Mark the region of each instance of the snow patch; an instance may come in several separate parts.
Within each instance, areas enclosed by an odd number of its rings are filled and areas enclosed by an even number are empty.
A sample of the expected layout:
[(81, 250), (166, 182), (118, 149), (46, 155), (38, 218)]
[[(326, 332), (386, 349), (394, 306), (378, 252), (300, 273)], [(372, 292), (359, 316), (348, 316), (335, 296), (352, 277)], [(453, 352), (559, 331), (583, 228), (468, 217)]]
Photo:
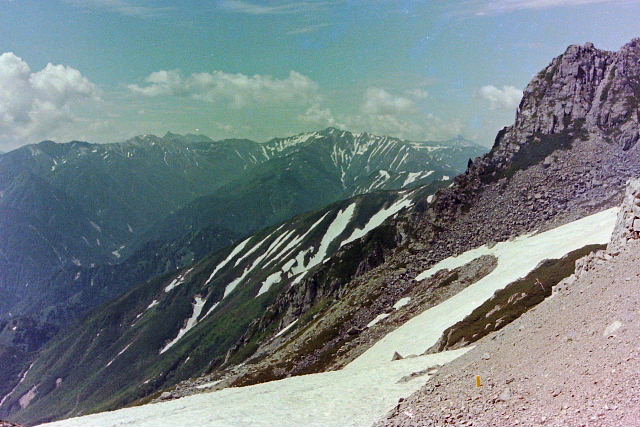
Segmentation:
[(94, 222), (93, 221), (89, 221), (92, 227), (98, 231), (100, 234), (102, 231), (101, 227)]
[(221, 382), (221, 380), (217, 380), (217, 381), (210, 382), (202, 384), (196, 386), (196, 389), (204, 390), (205, 389), (211, 388), (215, 386)]
[(180, 330), (175, 338), (167, 344), (160, 350), (160, 354), (162, 354), (172, 347), (174, 345), (188, 332), (197, 325), (199, 317), (205, 304), (206, 300), (200, 296), (196, 296), (193, 305), (193, 311), (191, 317), (187, 320), (185, 325)]
[(279, 272), (274, 273), (267, 277), (265, 281), (263, 283), (256, 296), (256, 298), (260, 296), (268, 291), (272, 285), (280, 282), (282, 275), (282, 271), (277, 271)]
[(443, 260), (417, 276), (415, 280), (423, 280), (445, 268), (451, 270), (464, 265), (484, 255), (494, 255), (498, 260), (498, 266), (489, 274), (442, 303), (419, 314), (380, 340), (359, 357), (347, 365), (345, 369), (361, 369), (381, 364), (390, 359), (396, 351), (403, 355), (412, 354), (420, 354), (437, 342), (444, 330), (463, 319), (495, 293), (517, 279), (525, 276), (543, 260), (560, 258), (570, 252), (591, 244), (603, 244), (608, 242), (615, 223), (618, 209), (613, 208), (539, 234), (521, 236), (513, 240), (501, 242), (490, 248), (486, 245)]
[(393, 306), (394, 310), (398, 310), (405, 306), (410, 302), (411, 298), (409, 297), (404, 297), (397, 301)]
[(278, 337), (284, 334), (292, 327), (297, 323), (298, 319), (296, 319), (290, 323), (285, 327), (280, 330), (274, 337)]
[(127, 246), (123, 245), (116, 250), (112, 251), (112, 253), (117, 259), (121, 258), (121, 254), (120, 252)]
[(44, 425), (48, 427), (114, 427), (119, 426), (154, 427), (167, 425), (209, 427), (369, 427), (396, 405), (400, 397), (406, 397), (421, 388), (429, 377), (429, 373), (410, 381), (398, 381), (402, 378), (438, 365), (443, 365), (465, 353), (468, 349), (457, 350), (395, 361), (388, 361), (383, 370), (377, 366), (358, 370), (343, 370), (300, 376), (244, 387), (237, 387), (199, 394), (175, 400), (63, 420)]
[(132, 343), (130, 343), (122, 349), (113, 359), (106, 364), (105, 368), (110, 366), (116, 359), (126, 351), (128, 350)]
[(407, 176), (407, 177), (401, 187), (405, 187), (419, 179), (423, 179), (429, 176), (435, 172), (431, 169), (430, 171), (422, 172), (409, 172)]
[(306, 267), (306, 269), (310, 269), (324, 261), (329, 247), (332, 242), (343, 233), (346, 227), (350, 222), (356, 207), (356, 203), (354, 202), (344, 209), (338, 212), (338, 213), (328, 228), (323, 238), (317, 251)]
[(399, 212), (401, 210), (412, 205), (413, 201), (406, 196), (388, 207), (379, 211), (371, 217), (365, 226), (354, 230), (351, 235), (340, 244), (341, 247), (364, 236), (372, 230), (381, 225), (385, 220)]
[(385, 319), (391, 315), (388, 313), (383, 313), (381, 314), (380, 314), (366, 325), (367, 328), (369, 328), (375, 325), (381, 321)]
[(177, 276), (170, 284), (165, 287), (164, 291), (167, 293), (184, 283), (185, 280), (187, 275), (194, 269), (192, 268), (182, 274)]
[(251, 239), (251, 237), (248, 238), (236, 246), (221, 263), (218, 264), (209, 277), (205, 283), (206, 286), (211, 282), (220, 269), (221, 269), (226, 265), (236, 256), (243, 250), (246, 245)]
[[(159, 304), (158, 300), (154, 299), (148, 306), (147, 308), (136, 316), (135, 320), (137, 320), (141, 317), (149, 310), (155, 306)], [(135, 323), (134, 324), (135, 326)]]
[(202, 319), (203, 319), (209, 316), (213, 311), (220, 303), (220, 301), (214, 303), (209, 309), (205, 315)]

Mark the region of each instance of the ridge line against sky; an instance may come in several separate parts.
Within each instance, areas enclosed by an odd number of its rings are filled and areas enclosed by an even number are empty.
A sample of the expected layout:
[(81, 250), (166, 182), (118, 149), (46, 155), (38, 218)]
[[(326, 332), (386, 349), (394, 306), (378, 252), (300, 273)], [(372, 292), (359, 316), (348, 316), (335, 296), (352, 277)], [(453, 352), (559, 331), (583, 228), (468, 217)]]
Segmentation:
[(479, 1), (371, 0), (263, 1), (221, 0), (203, 4), (196, 0), (169, 0), (147, 1), (117, 0), (0, 0), (0, 151), (45, 139), (65, 140), (84, 139), (99, 142), (121, 141), (139, 133), (200, 132), (215, 138), (242, 137), (260, 140), (331, 126), (413, 139), (444, 139), (461, 134), (489, 146), (498, 129), (512, 122), (523, 89), (534, 75), (570, 44), (591, 41), (601, 48), (614, 50), (640, 33), (640, 25), (632, 18), (640, 13), (640, 0), (483, 0)]

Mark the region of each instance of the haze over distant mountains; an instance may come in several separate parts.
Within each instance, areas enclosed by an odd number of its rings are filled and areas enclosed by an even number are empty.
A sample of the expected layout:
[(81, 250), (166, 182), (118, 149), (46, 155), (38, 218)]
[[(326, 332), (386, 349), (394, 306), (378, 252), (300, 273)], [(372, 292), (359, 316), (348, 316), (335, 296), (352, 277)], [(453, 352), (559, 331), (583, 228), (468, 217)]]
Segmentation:
[(0, 318), (10, 311), (20, 312), (16, 306), (25, 293), (39, 293), (38, 284), (62, 268), (118, 263), (152, 241), (174, 241), (205, 230), (210, 237), (202, 248), (186, 251), (169, 265), (185, 265), (207, 252), (221, 248), (241, 237), (300, 213), (319, 208), (337, 200), (373, 190), (404, 188), (437, 181), (456, 175), (470, 159), (480, 154), (483, 148), (462, 139), (442, 142), (411, 142), (366, 134), (355, 134), (330, 128), (323, 131), (272, 140), (262, 144), (246, 140), (213, 141), (205, 136), (167, 134), (162, 138), (151, 135), (140, 136), (123, 143), (97, 144), (78, 142), (59, 144), (48, 141), (23, 147), (0, 156), (0, 230), (3, 238), (0, 243), (2, 278), (0, 285)]

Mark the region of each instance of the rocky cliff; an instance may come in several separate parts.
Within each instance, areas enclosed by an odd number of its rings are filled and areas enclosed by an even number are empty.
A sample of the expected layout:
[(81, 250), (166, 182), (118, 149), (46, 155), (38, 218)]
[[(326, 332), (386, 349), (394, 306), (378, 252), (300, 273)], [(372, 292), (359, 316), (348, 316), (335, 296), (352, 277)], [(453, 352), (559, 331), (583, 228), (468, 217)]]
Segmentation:
[(620, 249), (627, 244), (629, 240), (640, 239), (640, 179), (633, 179), (628, 182), (625, 196), (618, 215), (618, 219), (612, 237), (611, 241), (608, 246), (610, 253)]
[(598, 49), (591, 43), (570, 46), (565, 53), (556, 58), (532, 80), (525, 90), (523, 98), (518, 108), (515, 124), (502, 130), (497, 139), (492, 159), (498, 163), (493, 166), (503, 165), (526, 144), (543, 135), (551, 135), (573, 130), (578, 123), (589, 132), (598, 134), (605, 139), (627, 150), (634, 146), (640, 137), (639, 131), (638, 98), (640, 94), (640, 39), (635, 39), (615, 53)]

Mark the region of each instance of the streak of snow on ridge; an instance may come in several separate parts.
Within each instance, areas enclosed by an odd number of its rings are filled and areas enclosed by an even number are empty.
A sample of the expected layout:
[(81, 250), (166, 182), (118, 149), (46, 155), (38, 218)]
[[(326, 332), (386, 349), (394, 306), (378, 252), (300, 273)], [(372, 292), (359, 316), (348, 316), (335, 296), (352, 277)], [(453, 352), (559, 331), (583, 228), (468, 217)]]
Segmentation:
[(205, 299), (199, 296), (196, 296), (193, 305), (193, 311), (191, 317), (187, 321), (183, 328), (181, 328), (176, 337), (162, 348), (159, 353), (162, 354), (172, 347), (174, 345), (190, 330), (197, 325), (199, 317), (206, 301)]
[(379, 211), (370, 218), (363, 228), (358, 228), (353, 231), (351, 235), (340, 244), (341, 247), (364, 236), (372, 230), (381, 225), (385, 220), (399, 212), (401, 210), (412, 205), (413, 202), (407, 195), (388, 207)]
[(217, 272), (221, 269), (228, 263), (243, 250), (246, 245), (251, 239), (253, 237), (250, 237), (245, 240), (236, 246), (223, 261), (219, 263), (213, 271), (210, 276), (204, 284), (207, 285), (212, 281)]

